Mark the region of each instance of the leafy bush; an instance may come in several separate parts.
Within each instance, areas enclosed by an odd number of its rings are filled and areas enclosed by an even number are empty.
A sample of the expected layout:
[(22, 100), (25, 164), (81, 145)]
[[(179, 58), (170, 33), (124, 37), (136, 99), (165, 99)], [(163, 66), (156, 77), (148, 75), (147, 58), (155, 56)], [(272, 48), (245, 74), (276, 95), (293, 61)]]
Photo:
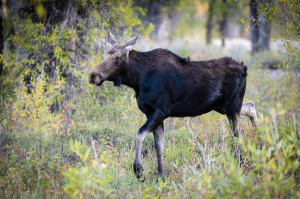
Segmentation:
[[(197, 198), (201, 197), (214, 198), (299, 198), (299, 89), (292, 74), (287, 71), (272, 71), (261, 68), (258, 63), (249, 64), (247, 92), (245, 99), (254, 101), (259, 115), (258, 126), (254, 129), (246, 118), (241, 118), (241, 128), (244, 136), (237, 140), (233, 140), (226, 117), (215, 113), (211, 113), (195, 118), (170, 118), (165, 121), (165, 164), (166, 181), (157, 180), (156, 158), (152, 136), (148, 134), (143, 146), (143, 164), (147, 178), (144, 183), (138, 181), (131, 170), (135, 152), (135, 136), (138, 129), (146, 119), (137, 108), (133, 91), (123, 87), (115, 89), (111, 83), (105, 83), (99, 88), (88, 84), (89, 70), (100, 62), (105, 47), (99, 35), (103, 38), (108, 27), (117, 28), (121, 22), (127, 25), (130, 31), (134, 29), (143, 33), (150, 31), (151, 27), (143, 27), (135, 14), (144, 10), (132, 7), (132, 1), (110, 1), (105, 3), (105, 15), (99, 15), (98, 10), (103, 5), (94, 1), (80, 1), (83, 6), (87, 6), (90, 18), (83, 22), (77, 24), (76, 31), (70, 27), (62, 29), (60, 25), (53, 25), (48, 33), (49, 27), (41, 23), (34, 23), (30, 15), (25, 18), (16, 18), (13, 25), (17, 26), (16, 34), (10, 36), (3, 56), (5, 75), (0, 76), (1, 93), (0, 122), (1, 141), (0, 156), (0, 198), (87, 198), (92, 197), (115, 198)], [(79, 52), (78, 60), (74, 62), (74, 54), (64, 48), (74, 36), (76, 42), (81, 42)], [(223, 51), (199, 46), (201, 59), (222, 55)], [(232, 149), (235, 143), (239, 143), (242, 149), (242, 163), (239, 167), (233, 156)], [(192, 50), (182, 45), (179, 52), (189, 55)], [(124, 31), (123, 38), (129, 37), (129, 32)], [(55, 65), (55, 70), (49, 73), (48, 69)], [(65, 76), (66, 69), (72, 76)], [(55, 111), (52, 106), (59, 106)]]
[(102, 152), (99, 157), (97, 150), (95, 146), (94, 140), (91, 139), (92, 145), (94, 152), (94, 158), (91, 157), (91, 148), (87, 148), (82, 145), (78, 142), (70, 140), (70, 150), (74, 152), (79, 156), (80, 160), (80, 164), (76, 167), (68, 169), (64, 174), (65, 184), (64, 188), (65, 192), (73, 198), (84, 198), (95, 197), (106, 198), (110, 196), (111, 192), (110, 187), (108, 183), (110, 179), (107, 170), (109, 154)]

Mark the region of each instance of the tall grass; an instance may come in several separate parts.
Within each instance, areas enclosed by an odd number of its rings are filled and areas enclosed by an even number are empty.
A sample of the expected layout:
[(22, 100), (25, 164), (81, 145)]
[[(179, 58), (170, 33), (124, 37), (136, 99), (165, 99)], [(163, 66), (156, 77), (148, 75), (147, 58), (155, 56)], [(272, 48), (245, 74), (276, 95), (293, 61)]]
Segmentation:
[[(10, 128), (14, 124), (8, 124), (7, 130), (12, 134), (7, 142), (5, 151), (1, 154), (0, 197), (5, 198), (154, 198), (300, 198), (299, 185), (300, 181), (299, 168), (300, 143), (299, 138), (299, 91), (292, 73), (287, 72), (277, 73), (253, 65), (249, 67), (247, 88), (245, 101), (250, 100), (255, 102), (259, 118), (257, 128), (253, 127), (247, 118), (242, 117), (240, 122), (243, 135), (238, 140), (234, 140), (226, 117), (214, 112), (199, 117), (189, 118), (168, 118), (165, 122), (165, 151), (164, 160), (166, 181), (157, 180), (158, 175), (152, 134), (147, 135), (143, 145), (143, 164), (146, 178), (144, 183), (137, 180), (133, 173), (132, 167), (135, 151), (134, 138), (139, 127), (145, 122), (145, 118), (137, 108), (133, 91), (124, 87), (116, 88), (110, 83), (106, 83), (101, 87), (92, 87), (88, 86), (86, 90), (78, 92), (66, 106), (63, 112), (52, 114), (37, 109), (35, 113), (46, 113), (43, 120), (34, 120), (35, 128), (28, 127), (23, 123), (18, 125), (18, 131)], [(232, 151), (236, 142), (242, 147), (241, 165), (238, 165)], [(20, 122), (10, 107), (6, 107), (6, 113), (12, 117), (8, 122)], [(30, 122), (31, 114), (22, 116), (27, 118), (26, 122)], [(49, 126), (43, 128), (44, 124)]]

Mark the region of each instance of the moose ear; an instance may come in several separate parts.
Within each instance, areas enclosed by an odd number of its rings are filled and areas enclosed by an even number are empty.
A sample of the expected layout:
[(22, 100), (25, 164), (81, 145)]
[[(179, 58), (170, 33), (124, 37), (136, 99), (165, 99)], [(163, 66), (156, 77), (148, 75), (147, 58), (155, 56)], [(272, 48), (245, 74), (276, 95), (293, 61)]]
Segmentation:
[(129, 51), (133, 48), (132, 47), (136, 42), (138, 38), (138, 35), (128, 40), (125, 44), (126, 49)]
[(116, 40), (110, 31), (110, 30), (107, 31), (107, 35), (106, 39), (108, 43), (112, 45), (112, 46), (117, 44), (117, 41)]

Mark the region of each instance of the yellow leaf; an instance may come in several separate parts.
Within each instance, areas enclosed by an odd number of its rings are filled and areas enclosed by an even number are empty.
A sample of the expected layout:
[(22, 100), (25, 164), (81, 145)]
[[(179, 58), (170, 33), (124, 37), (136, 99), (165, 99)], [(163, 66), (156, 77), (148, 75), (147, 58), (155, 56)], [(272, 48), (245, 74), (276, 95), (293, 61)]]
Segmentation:
[(244, 30), (249, 31), (250, 25)]
[(65, 187), (63, 187), (64, 191), (69, 195), (70, 194), (69, 190)]
[(241, 20), (240, 18), (240, 21), (243, 25), (244, 23), (244, 16)]
[(164, 186), (163, 182), (161, 182), (160, 181), (159, 186), (162, 190), (164, 187)]

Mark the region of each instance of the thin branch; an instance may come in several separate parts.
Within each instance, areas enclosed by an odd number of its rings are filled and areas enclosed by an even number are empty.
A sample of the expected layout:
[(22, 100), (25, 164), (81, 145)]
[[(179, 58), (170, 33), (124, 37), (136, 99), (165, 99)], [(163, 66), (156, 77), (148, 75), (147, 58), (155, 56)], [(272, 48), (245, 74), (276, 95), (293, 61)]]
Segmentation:
[(91, 139), (91, 143), (94, 154), (94, 156), (98, 166), (100, 165), (100, 163), (97, 153), (95, 146), (95, 139), (94, 141), (92, 137), (89, 139)]

